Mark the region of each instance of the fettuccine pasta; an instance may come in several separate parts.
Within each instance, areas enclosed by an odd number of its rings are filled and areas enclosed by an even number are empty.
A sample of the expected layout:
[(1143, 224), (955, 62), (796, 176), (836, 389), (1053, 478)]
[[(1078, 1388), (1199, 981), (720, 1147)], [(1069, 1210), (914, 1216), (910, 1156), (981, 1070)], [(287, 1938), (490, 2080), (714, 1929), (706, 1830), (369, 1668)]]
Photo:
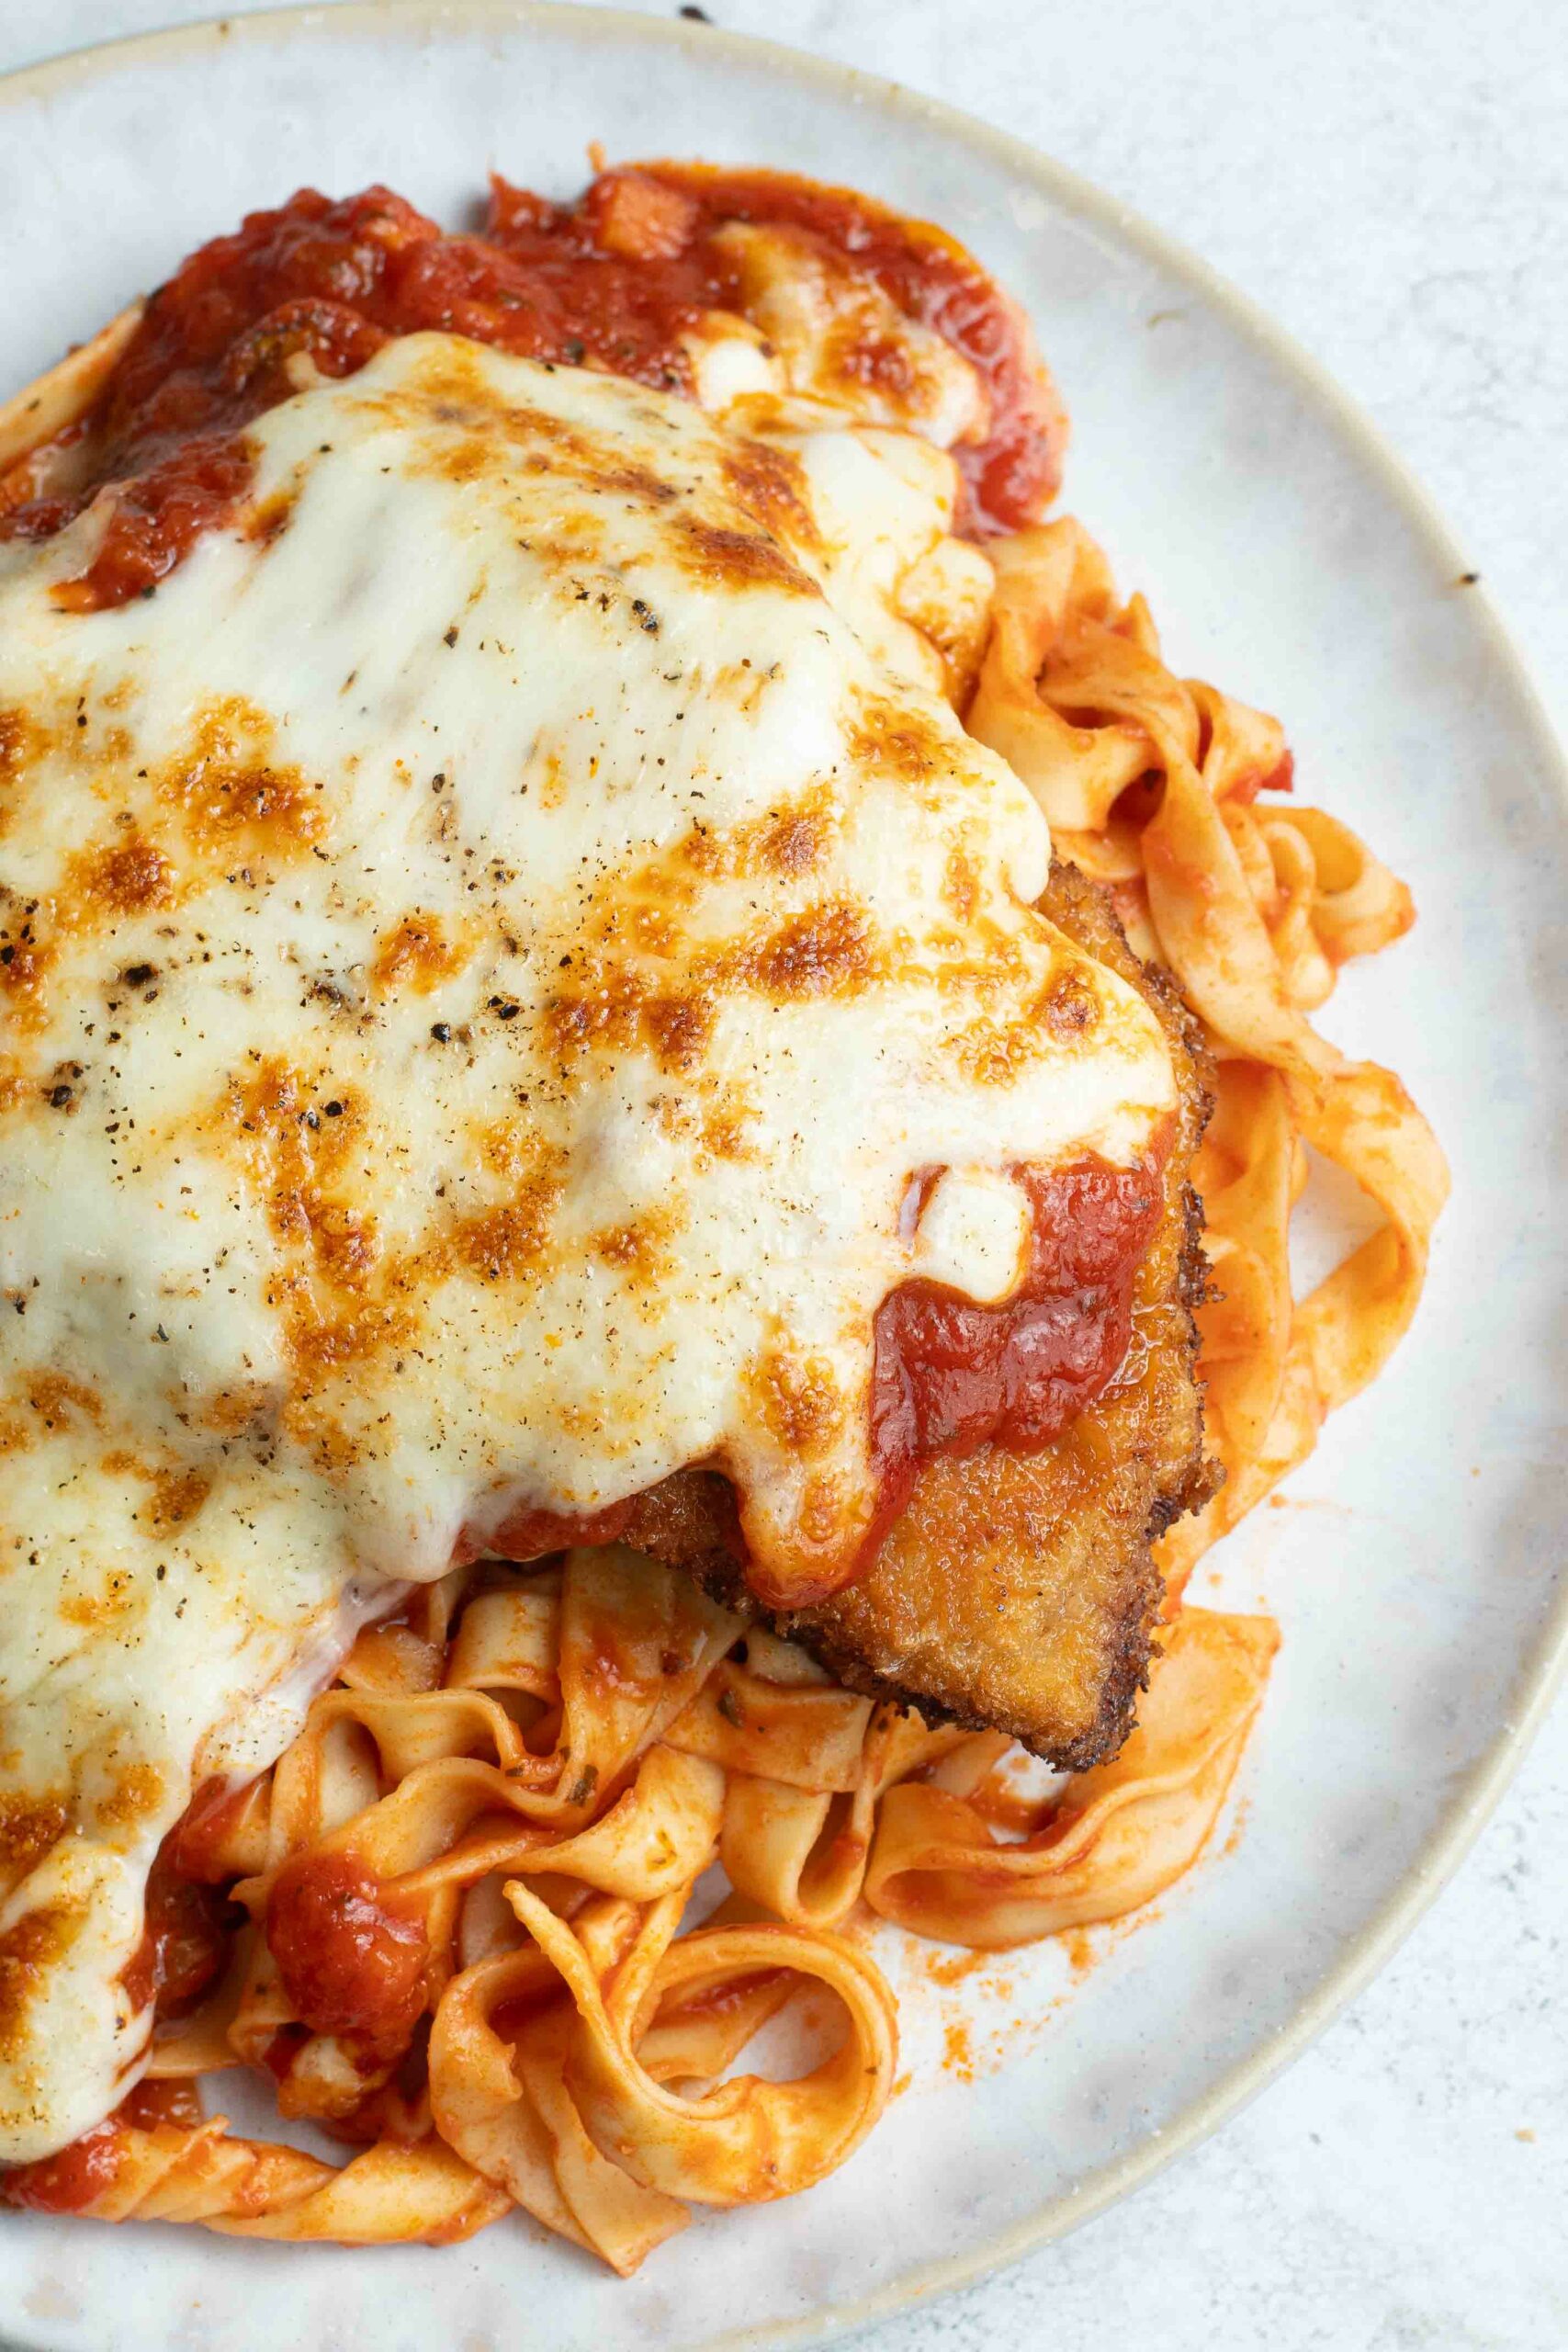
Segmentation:
[[(1167, 1618), (1134, 1730), (1118, 1754), (1022, 1807), (1007, 1792), (1010, 1743), (846, 1690), (805, 1652), (708, 1598), (686, 1575), (615, 1544), (580, 1546), (524, 1567), (482, 1558), (416, 1590), (396, 1619), (365, 1630), (280, 1761), (246, 1789), (202, 1791), (166, 1846), (151, 1907), (165, 1998), (145, 2078), (105, 2124), (4, 2181), (10, 2203), (98, 2217), (192, 2222), (237, 2236), (363, 2245), (461, 2240), (519, 2210), (624, 2276), (704, 2208), (744, 2205), (804, 2191), (853, 2155), (893, 2097), (898, 2068), (896, 2006), (875, 1958), (875, 1922), (980, 1951), (1003, 1950), (1135, 1912), (1188, 1871), (1214, 1829), (1264, 1694), (1279, 1636), (1271, 1619), (1192, 1606), (1183, 1593), (1201, 1555), (1311, 1452), (1326, 1415), (1375, 1378), (1412, 1317), (1448, 1179), (1436, 1141), (1393, 1072), (1343, 1057), (1310, 1024), (1346, 960), (1392, 945), (1414, 920), (1409, 892), (1339, 819), (1291, 799), (1292, 761), (1278, 721), (1168, 669), (1143, 599), (1120, 602), (1101, 550), (1066, 518), (983, 541), (995, 582), (981, 658), (949, 676), (970, 733), (1010, 762), (1047, 815), (1056, 852), (1106, 888), (1139, 957), (1171, 973), (1214, 1058), (1213, 1113), (1197, 1162), (1210, 1289), (1199, 1313), (1208, 1442), (1224, 1482), (1159, 1540)], [(1374, 1207), (1376, 1228), (1305, 1296), (1292, 1289), (1288, 1238), (1314, 1152), (1348, 1174)], [(350, 2151), (343, 2160), (235, 2133), (199, 2086), (240, 2064), (272, 2080), (280, 2114)], [(806, 1990), (837, 2022), (784, 2081), (744, 2069), (747, 2046)], [(68, 425), (135, 325), (130, 313), (45, 384), (47, 426)], [(0, 463), (32, 447), (12, 416)]]
[[(978, 1805), (1008, 1743), (941, 1726), (843, 1691), (791, 1645), (743, 1628), (676, 1571), (608, 1546), (530, 1572), (487, 1563), (421, 1595), (405, 1623), (367, 1631), (300, 1737), (263, 1782), (190, 1818), (177, 1859), (184, 1871), (231, 1888), (242, 1919), (208, 1996), (162, 2032), (144, 2083), (117, 2117), (65, 2154), (12, 2176), (12, 2199), (48, 2207), (69, 2184), (97, 2218), (191, 2220), (232, 2234), (362, 2244), (465, 2237), (516, 2206), (626, 2273), (702, 2206), (794, 2194), (844, 2162), (884, 2110), (897, 2070), (895, 2005), (873, 1955), (841, 1932), (858, 1906), (941, 1938), (988, 1949), (1122, 1913), (1185, 1870), (1213, 1826), (1262, 1690), (1274, 1636), (1269, 1622), (1187, 1609), (1168, 1638), (1141, 1726), (1115, 1763), (1073, 1780), (1022, 1843), (998, 1845)], [(192, 2099), (195, 2083), (242, 2060), (273, 2075), (281, 2113), (363, 2145), (340, 2170), (298, 2149), (240, 2140)], [(795, 2082), (728, 2073), (751, 2036), (806, 1984), (834, 1996), (843, 2027), (837, 2046)], [(716, 1860), (732, 1884), (694, 1928), (682, 1928)]]

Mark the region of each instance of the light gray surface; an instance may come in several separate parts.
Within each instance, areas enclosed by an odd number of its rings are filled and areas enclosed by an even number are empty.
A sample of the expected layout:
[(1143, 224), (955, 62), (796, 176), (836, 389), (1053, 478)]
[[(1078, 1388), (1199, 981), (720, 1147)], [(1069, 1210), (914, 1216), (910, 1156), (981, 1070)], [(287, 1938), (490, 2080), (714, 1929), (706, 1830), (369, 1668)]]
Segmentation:
[[(939, 0), (879, 0), (793, 7), (721, 0), (721, 19), (897, 75), (1033, 140), (1185, 238), (1293, 330), (1369, 408), (1446, 510), (1531, 657), (1560, 726), (1565, 723), (1567, 479), (1559, 440), (1568, 335), (1562, 303), (1568, 225), (1560, 127), (1568, 93), (1562, 17), (1553, 7), (1496, 6), (1485, 23), (1458, 6), (1280, 6), (1266, 15), (1231, 0), (1105, 1), (1077, 22), (1017, 0), (994, 0), (983, 28)], [(1145, 2327), (1168, 2352), (1416, 2346), (1556, 2347), (1568, 2339), (1568, 2278), (1561, 2222), (1568, 2169), (1568, 2034), (1554, 2009), (1568, 1905), (1559, 1858), (1568, 1817), (1568, 1724), (1560, 1713), (1480, 1849), (1388, 1972), (1343, 2022), (1225, 2133), (1130, 2201), (1009, 2276), (875, 2335), (886, 2351), (1075, 2341)], [(176, 0), (0, 0), (0, 63), (209, 9)]]

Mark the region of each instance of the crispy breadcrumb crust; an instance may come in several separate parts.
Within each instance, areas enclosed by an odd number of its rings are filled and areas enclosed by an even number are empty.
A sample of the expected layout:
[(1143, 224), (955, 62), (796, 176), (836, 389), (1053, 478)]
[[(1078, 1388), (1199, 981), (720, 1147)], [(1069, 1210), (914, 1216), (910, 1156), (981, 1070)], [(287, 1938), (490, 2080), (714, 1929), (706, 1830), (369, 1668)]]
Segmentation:
[(1201, 1209), (1189, 1176), (1211, 1107), (1210, 1064), (1199, 1025), (1166, 973), (1134, 956), (1104, 891), (1058, 860), (1042, 910), (1068, 935), (1138, 989), (1165, 1029), (1179, 1082), (1179, 1128), (1166, 1170), (1162, 1214), (1135, 1287), (1133, 1337), (1122, 1367), (1105, 1392), (1047, 1448), (1027, 1455), (994, 1449), (924, 1465), (908, 1507), (867, 1573), (816, 1609), (766, 1616), (745, 1589), (733, 1494), (715, 1472), (687, 1471), (634, 1504), (624, 1541), (690, 1570), (711, 1593), (805, 1646), (849, 1689), (970, 1727), (1000, 1729), (1062, 1770), (1082, 1770), (1112, 1756), (1127, 1736), (1151, 1657), (1163, 1587), (1149, 1547), (1174, 1519), (1205, 1502), (1221, 1475), (1204, 1457), (1194, 1312), (1205, 1290)]

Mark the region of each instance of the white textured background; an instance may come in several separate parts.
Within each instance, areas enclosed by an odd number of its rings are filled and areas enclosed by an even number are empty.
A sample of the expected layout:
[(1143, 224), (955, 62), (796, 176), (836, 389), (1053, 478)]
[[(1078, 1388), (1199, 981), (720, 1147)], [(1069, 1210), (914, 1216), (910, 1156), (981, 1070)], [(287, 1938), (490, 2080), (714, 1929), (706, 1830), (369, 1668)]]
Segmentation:
[[(1568, 7), (1554, 0), (708, 0), (715, 19), (881, 73), (951, 101), (1046, 149), (1190, 243), (1298, 335), (1364, 405), (1445, 510), (1523, 648), (1561, 731), (1568, 726)], [(1294, 2068), (1220, 2135), (1128, 2202), (1002, 2278), (868, 2335), (874, 2352), (964, 2352), (1139, 2339), (1175, 2352), (1561, 2352), (1568, 2343), (1568, 2018), (1562, 1984), (1568, 1918), (1568, 1705), (1561, 1705), (1478, 1849), (1382, 1978)], [(98, 39), (217, 13), (215, 0), (0, 0), (0, 69)]]

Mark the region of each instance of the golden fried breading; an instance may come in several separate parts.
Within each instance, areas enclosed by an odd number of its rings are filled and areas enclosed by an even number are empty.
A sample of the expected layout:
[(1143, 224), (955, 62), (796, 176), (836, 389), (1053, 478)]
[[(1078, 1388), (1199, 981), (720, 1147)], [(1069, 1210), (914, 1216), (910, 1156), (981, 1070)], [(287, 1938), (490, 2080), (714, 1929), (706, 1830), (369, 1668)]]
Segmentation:
[[(1200, 1206), (1187, 1179), (1210, 1105), (1198, 1027), (1164, 974), (1143, 967), (1128, 946), (1104, 894), (1073, 867), (1057, 862), (1042, 909), (1066, 933), (1137, 987), (1162, 1021), (1178, 1073), (1181, 1102), (1160, 1220), (1135, 1286), (1132, 1340), (1122, 1366), (1100, 1396), (1043, 1450), (1024, 1455), (991, 1446), (965, 1458), (938, 1457), (922, 1466), (908, 1505), (869, 1571), (816, 1608), (771, 1618), (773, 1629), (803, 1644), (848, 1687), (976, 1727), (998, 1727), (1062, 1769), (1083, 1770), (1116, 1752), (1132, 1724), (1134, 1698), (1145, 1679), (1161, 1589), (1149, 1545), (1173, 1519), (1206, 1500), (1216, 1476), (1204, 1459), (1193, 1309), (1203, 1290)], [(623, 1540), (692, 1570), (711, 1591), (755, 1614), (737, 1565), (743, 1553), (729, 1488), (716, 1474), (693, 1472), (670, 1480), (635, 1503)]]

